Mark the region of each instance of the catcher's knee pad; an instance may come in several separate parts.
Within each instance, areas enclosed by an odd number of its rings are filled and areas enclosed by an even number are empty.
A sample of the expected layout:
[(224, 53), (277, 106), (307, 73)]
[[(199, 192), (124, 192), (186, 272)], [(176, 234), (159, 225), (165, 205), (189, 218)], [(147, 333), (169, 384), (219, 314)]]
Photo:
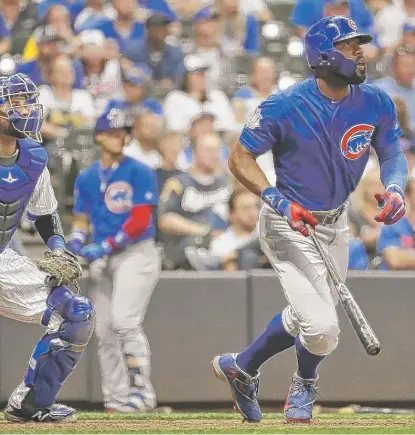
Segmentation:
[(91, 301), (87, 298), (79, 294), (75, 294), (67, 287), (62, 286), (60, 287), (56, 287), (51, 290), (46, 301), (47, 307), (42, 317), (41, 321), (42, 325), (47, 326), (54, 311), (55, 311), (65, 320), (76, 322), (84, 321), (94, 314), (94, 309)]

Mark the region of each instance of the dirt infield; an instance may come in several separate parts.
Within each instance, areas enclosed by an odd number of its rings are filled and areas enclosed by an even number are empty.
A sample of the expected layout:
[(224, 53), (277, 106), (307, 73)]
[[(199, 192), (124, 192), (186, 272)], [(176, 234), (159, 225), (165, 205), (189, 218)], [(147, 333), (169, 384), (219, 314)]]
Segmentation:
[(415, 433), (415, 418), (388, 416), (361, 417), (357, 416), (333, 416), (315, 419), (312, 424), (287, 424), (281, 417), (273, 418), (268, 417), (258, 424), (242, 423), (237, 416), (227, 414), (225, 418), (206, 417), (205, 413), (199, 418), (195, 415), (182, 417), (158, 418), (154, 415), (151, 419), (146, 417), (126, 418), (118, 415), (98, 417), (89, 418), (85, 413), (77, 421), (57, 424), (11, 423), (0, 419), (0, 433), (74, 433), (78, 434), (103, 433), (302, 433), (326, 433), (331, 431), (339, 433)]

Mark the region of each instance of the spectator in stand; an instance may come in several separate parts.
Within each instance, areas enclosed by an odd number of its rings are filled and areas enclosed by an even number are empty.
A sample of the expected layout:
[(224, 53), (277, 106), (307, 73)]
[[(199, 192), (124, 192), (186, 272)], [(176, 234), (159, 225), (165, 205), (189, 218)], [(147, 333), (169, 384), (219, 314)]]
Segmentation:
[(69, 11), (74, 2), (73, 0), (41, 0), (39, 1), (35, 0), (35, 3), (38, 3), (38, 19), (42, 21), (46, 16), (50, 8), (56, 5), (61, 5), (63, 6)]
[(325, 16), (336, 15), (350, 16), (356, 24), (359, 30), (365, 34), (373, 25), (373, 16), (365, 5), (363, 0), (297, 0), (293, 9), (291, 17), (291, 22), (296, 28), (297, 34), (302, 37), (307, 30), (316, 22)]
[(192, 44), (188, 46), (187, 54), (196, 54), (202, 58), (209, 67), (207, 74), (207, 85), (209, 89), (227, 90), (231, 86), (233, 63), (233, 57), (227, 54), (220, 43), (220, 28), (219, 15), (215, 8), (209, 7), (205, 7), (195, 14), (192, 20)]
[(362, 241), (358, 236), (357, 232), (354, 226), (349, 223), (349, 253), (348, 270), (366, 270), (368, 267), (368, 257), (365, 246)]
[(148, 9), (153, 12), (159, 14), (167, 15), (170, 21), (174, 22), (189, 19), (200, 9), (203, 7), (204, 0), (141, 0), (141, 4)]
[[(44, 25), (46, 25), (53, 29), (65, 44), (65, 54), (76, 54), (80, 45), (80, 41), (79, 40), (72, 30), (69, 12), (65, 6), (61, 5), (54, 5), (49, 8), (44, 21)], [(36, 37), (36, 29), (34, 33), (29, 39), (23, 53), (23, 61), (30, 61), (36, 59), (39, 53)]]
[(59, 138), (65, 138), (70, 130), (78, 128), (92, 127), (95, 119), (94, 105), (92, 97), (86, 90), (78, 89), (73, 89), (74, 76), (71, 59), (65, 55), (61, 55), (52, 61), (50, 72), (50, 86), (46, 85), (42, 85), (39, 89), (39, 101), (43, 105), (45, 118), (43, 123), (41, 132), (45, 139), (53, 140)]
[[(12, 0), (2, 0), (0, 3), (0, 10), (3, 15), (4, 20), (7, 27), (10, 31), (10, 45), (8, 51), (9, 54), (14, 55), (21, 55), (29, 38), (38, 24), (37, 5), (32, 2)], [(0, 27), (0, 36), (1, 34), (1, 25)]]
[(383, 224), (377, 246), (378, 251), (382, 258), (382, 262), (380, 268), (383, 270), (415, 270), (415, 241), (414, 237), (415, 229), (415, 180), (411, 178), (408, 182), (406, 191), (406, 204), (407, 208), (406, 215), (400, 221), (393, 225), (387, 226)]
[(208, 66), (203, 59), (195, 55), (188, 55), (185, 60), (186, 71), (181, 90), (173, 90), (166, 98), (164, 102), (164, 111), (168, 129), (178, 131), (186, 134), (191, 125), (191, 121), (200, 113), (207, 112), (214, 114), (215, 118), (215, 129), (218, 131), (233, 131), (236, 127), (235, 118), (228, 98), (222, 91), (216, 90), (209, 90), (207, 87), (207, 76)]
[(378, 266), (377, 262), (376, 247), (377, 240), (379, 236), (382, 224), (375, 221), (374, 217), (379, 211), (374, 195), (379, 192), (379, 188), (382, 189), (382, 185), (380, 181), (380, 172), (378, 166), (367, 171), (356, 190), (351, 197), (351, 205), (349, 209), (349, 220), (355, 229), (357, 237), (360, 237), (366, 249), (368, 255), (371, 268)]
[(260, 208), (260, 202), (257, 196), (244, 189), (232, 193), (229, 200), (229, 216), (230, 224), (224, 232), (212, 241), (208, 249), (200, 248), (193, 246), (188, 247), (187, 252), (187, 256), (192, 266), (195, 270), (216, 270), (235, 271), (239, 269), (243, 269), (262, 268), (265, 263), (263, 254), (260, 248), (256, 226)]
[(367, 7), (372, 13), (374, 18), (373, 31), (377, 38), (377, 42), (384, 52), (393, 51), (401, 38), (402, 30), (402, 16), (403, 16), (401, 7), (393, 0), (363, 0)]
[(106, 48), (105, 37), (101, 31), (95, 29), (82, 31), (79, 36), (81, 43), (79, 57), (83, 65), (85, 74), (85, 79), (84, 83), (85, 87), (94, 99), (95, 111), (97, 116), (104, 111), (107, 105), (110, 100), (121, 100), (123, 97), (123, 91), (121, 83), (121, 71), (120, 64), (117, 58), (109, 58)]
[(146, 22), (146, 38), (138, 45), (131, 45), (125, 50), (124, 55), (135, 63), (142, 63), (147, 65), (151, 68), (154, 86), (154, 89), (158, 90), (165, 96), (167, 92), (180, 86), (185, 72), (183, 55), (181, 48), (168, 44), (166, 41), (169, 31), (169, 25), (172, 21), (165, 15), (151, 15)]
[[(215, 115), (209, 112), (202, 112), (197, 114), (195, 118), (191, 121), (191, 125), (186, 139), (187, 139), (179, 158), (179, 165), (181, 170), (186, 170), (191, 166), (193, 158), (192, 156), (193, 152), (193, 146), (200, 137), (207, 135), (215, 134)], [(229, 155), (229, 149), (221, 140), (221, 159), (223, 167), (227, 169), (228, 167), (227, 162)]]
[(220, 16), (220, 41), (224, 49), (228, 54), (233, 53), (234, 57), (245, 52), (254, 55), (259, 52), (259, 23), (253, 15), (245, 15), (240, 9), (239, 0), (216, 0), (216, 6)]
[(397, 96), (393, 96), (392, 99), (394, 101), (397, 111), (397, 118), (403, 132), (403, 135), (399, 139), (401, 147), (404, 152), (407, 159), (408, 165), (408, 170), (409, 174), (415, 175), (415, 136), (413, 131), (410, 126), (409, 110), (407, 104), (403, 98)]
[(251, 15), (255, 16), (258, 21), (263, 22), (269, 21), (274, 19), (274, 18), (271, 12), (268, 8), (264, 0), (239, 0), (239, 5), (241, 12), (247, 15)]
[(277, 90), (277, 80), (278, 78), (274, 62), (272, 59), (265, 57), (260, 57), (254, 61), (250, 80), (250, 86), (240, 88), (235, 93), (232, 103), (237, 122), (242, 126), (244, 125), (248, 116), (258, 107), (260, 103)]
[[(260, 201), (257, 196), (248, 191), (243, 190), (232, 194), (229, 200), (229, 219), (230, 225), (225, 232), (212, 241), (209, 252), (213, 255), (218, 256), (222, 259), (223, 269), (229, 271), (237, 270), (238, 251), (258, 238), (256, 226), (260, 208)], [(259, 249), (256, 251), (257, 259), (256, 263), (258, 263), (262, 252)]]
[(0, 11), (0, 56), (8, 52), (10, 47), (10, 30), (7, 25), (3, 15)]
[(16, 0), (2, 0), (0, 3), (0, 10), (5, 24), (10, 31), (18, 20), (21, 12), (23, 8), (23, 2)]
[[(35, 35), (38, 51), (37, 59), (19, 65), (16, 72), (26, 74), (38, 86), (48, 83), (49, 71), (53, 62), (57, 57), (66, 52), (65, 42), (59, 34), (51, 27), (46, 25), (38, 28)], [(73, 88), (83, 88), (84, 75), (82, 65), (80, 61), (76, 59), (72, 59), (72, 66), (75, 77), (73, 84)]]
[(214, 207), (220, 204), (227, 204), (230, 194), (227, 177), (215, 175), (220, 167), (220, 143), (214, 135), (208, 135), (200, 138), (194, 146), (193, 155), (193, 162), (188, 172), (169, 178), (165, 184), (160, 196), (159, 211), (159, 219), (160, 239), (164, 245), (164, 268), (171, 270), (176, 269), (192, 269), (186, 255), (186, 248), (190, 246), (201, 246), (208, 247), (212, 236), (212, 223), (215, 212)]
[(107, 20), (114, 20), (116, 17), (116, 12), (111, 4), (105, 2), (105, 0), (86, 0), (86, 2), (77, 2), (71, 6), (71, 14), (73, 17), (73, 26), (76, 32), (78, 33), (84, 30), (95, 28)]
[[(149, 92), (152, 87), (152, 70), (145, 64), (123, 63), (121, 70), (122, 92), (123, 94), (121, 99), (123, 100), (127, 118), (128, 125), (132, 126), (136, 117), (145, 109), (158, 114), (162, 116), (163, 112), (162, 104), (158, 100), (148, 97)], [(111, 100), (109, 104), (113, 104)]]
[(123, 150), (124, 154), (141, 162), (147, 165), (153, 169), (156, 169), (160, 167), (162, 163), (162, 159), (158, 150), (158, 146), (164, 130), (164, 123), (163, 114), (160, 106), (153, 107), (144, 103), (141, 108), (136, 117), (133, 124), (131, 133), (132, 139), (130, 143)]
[(169, 178), (178, 176), (182, 172), (178, 167), (178, 159), (183, 146), (183, 138), (181, 134), (173, 131), (167, 131), (161, 136), (158, 148), (161, 158), (161, 165), (156, 170), (158, 185), (158, 192), (162, 191), (166, 182)]
[[(324, 16), (341, 15), (346, 16), (350, 16), (356, 24), (360, 32), (365, 33), (371, 33), (373, 26), (373, 16), (366, 7), (363, 0), (297, 0), (292, 13), (291, 20), (292, 24), (296, 27), (296, 33), (302, 37), (308, 28)], [(377, 42), (375, 42), (362, 46), (366, 61), (374, 61), (377, 57), (379, 53), (378, 51)]]
[(402, 48), (398, 48), (394, 54), (391, 63), (391, 76), (382, 78), (373, 83), (391, 96), (401, 96), (407, 103), (409, 108), (411, 128), (415, 127), (415, 90), (414, 86), (415, 72), (415, 53), (411, 52)]
[(404, 24), (402, 28), (402, 37), (400, 41), (399, 40), (399, 45), (400, 47), (404, 47), (407, 51), (411, 52), (415, 52), (415, 20), (413, 17), (412, 19), (408, 19)]
[(105, 37), (116, 41), (118, 45), (120, 53), (126, 52), (129, 47), (138, 45), (143, 40), (145, 33), (145, 27), (142, 21), (138, 21), (141, 17), (140, 11), (136, 0), (112, 0), (112, 5), (117, 14), (116, 18), (112, 20), (107, 20), (96, 26), (96, 28), (102, 31)]

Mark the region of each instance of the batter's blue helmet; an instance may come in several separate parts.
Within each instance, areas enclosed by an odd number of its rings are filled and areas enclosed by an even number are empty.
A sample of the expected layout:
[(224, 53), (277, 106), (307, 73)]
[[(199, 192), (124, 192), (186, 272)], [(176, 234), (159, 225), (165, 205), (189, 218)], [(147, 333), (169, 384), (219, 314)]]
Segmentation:
[(305, 39), (305, 48), (308, 64), (311, 69), (322, 67), (329, 67), (332, 71), (347, 77), (351, 77), (355, 74), (356, 68), (356, 61), (346, 57), (335, 48), (335, 43), (358, 37), (360, 43), (363, 44), (371, 42), (373, 38), (368, 34), (359, 33), (356, 24), (352, 19), (342, 16), (329, 16), (320, 20), (311, 27), (306, 34)]
[(0, 77), (0, 106), (5, 115), (0, 115), (0, 117), (7, 119), (18, 134), (22, 137), (27, 137), (37, 142), (41, 142), (41, 137), (40, 130), (43, 120), (43, 106), (38, 101), (39, 91), (33, 82), (24, 74), (17, 73), (6, 77)]

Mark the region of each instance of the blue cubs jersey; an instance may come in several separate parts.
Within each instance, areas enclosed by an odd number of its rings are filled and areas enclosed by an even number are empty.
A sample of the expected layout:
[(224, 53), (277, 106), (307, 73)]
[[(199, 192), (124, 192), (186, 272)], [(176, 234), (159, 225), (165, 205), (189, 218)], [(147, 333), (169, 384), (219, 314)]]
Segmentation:
[[(95, 162), (85, 170), (79, 174), (75, 182), (75, 195), (74, 214), (87, 214), (92, 227), (92, 239), (93, 243), (99, 243), (110, 237), (114, 237), (131, 215), (132, 208), (137, 205), (156, 205), (158, 200), (156, 172), (142, 163), (125, 156), (114, 168), (103, 170), (99, 161)], [(155, 237), (154, 212), (150, 224), (146, 230), (134, 241), (138, 242)]]
[(240, 141), (252, 154), (259, 155), (272, 150), (277, 181), (276, 186), (287, 199), (294, 201), (309, 210), (330, 210), (339, 207), (355, 189), (363, 173), (369, 157), (369, 149), (372, 145), (381, 161), (394, 157), (400, 150), (398, 140), (402, 132), (397, 120), (395, 107), (391, 99), (383, 91), (372, 85), (351, 85), (347, 96), (342, 101), (333, 101), (322, 94), (314, 77), (298, 83), (285, 90), (273, 94), (260, 105), (249, 118), (240, 137)]
[[(15, 162), (9, 166), (0, 166), (0, 253), (4, 250), (19, 225), (21, 218), (35, 190), (36, 185), (47, 163), (48, 159), (47, 153), (41, 145), (29, 139), (18, 139), (19, 154)], [(38, 216), (30, 216), (35, 219)]]
[[(393, 225), (382, 225), (377, 244), (377, 252), (382, 255), (385, 249), (393, 247), (408, 249), (414, 249), (415, 247), (414, 230), (408, 218), (405, 215), (403, 218)], [(383, 260), (379, 268), (383, 271), (389, 269), (387, 265)]]

